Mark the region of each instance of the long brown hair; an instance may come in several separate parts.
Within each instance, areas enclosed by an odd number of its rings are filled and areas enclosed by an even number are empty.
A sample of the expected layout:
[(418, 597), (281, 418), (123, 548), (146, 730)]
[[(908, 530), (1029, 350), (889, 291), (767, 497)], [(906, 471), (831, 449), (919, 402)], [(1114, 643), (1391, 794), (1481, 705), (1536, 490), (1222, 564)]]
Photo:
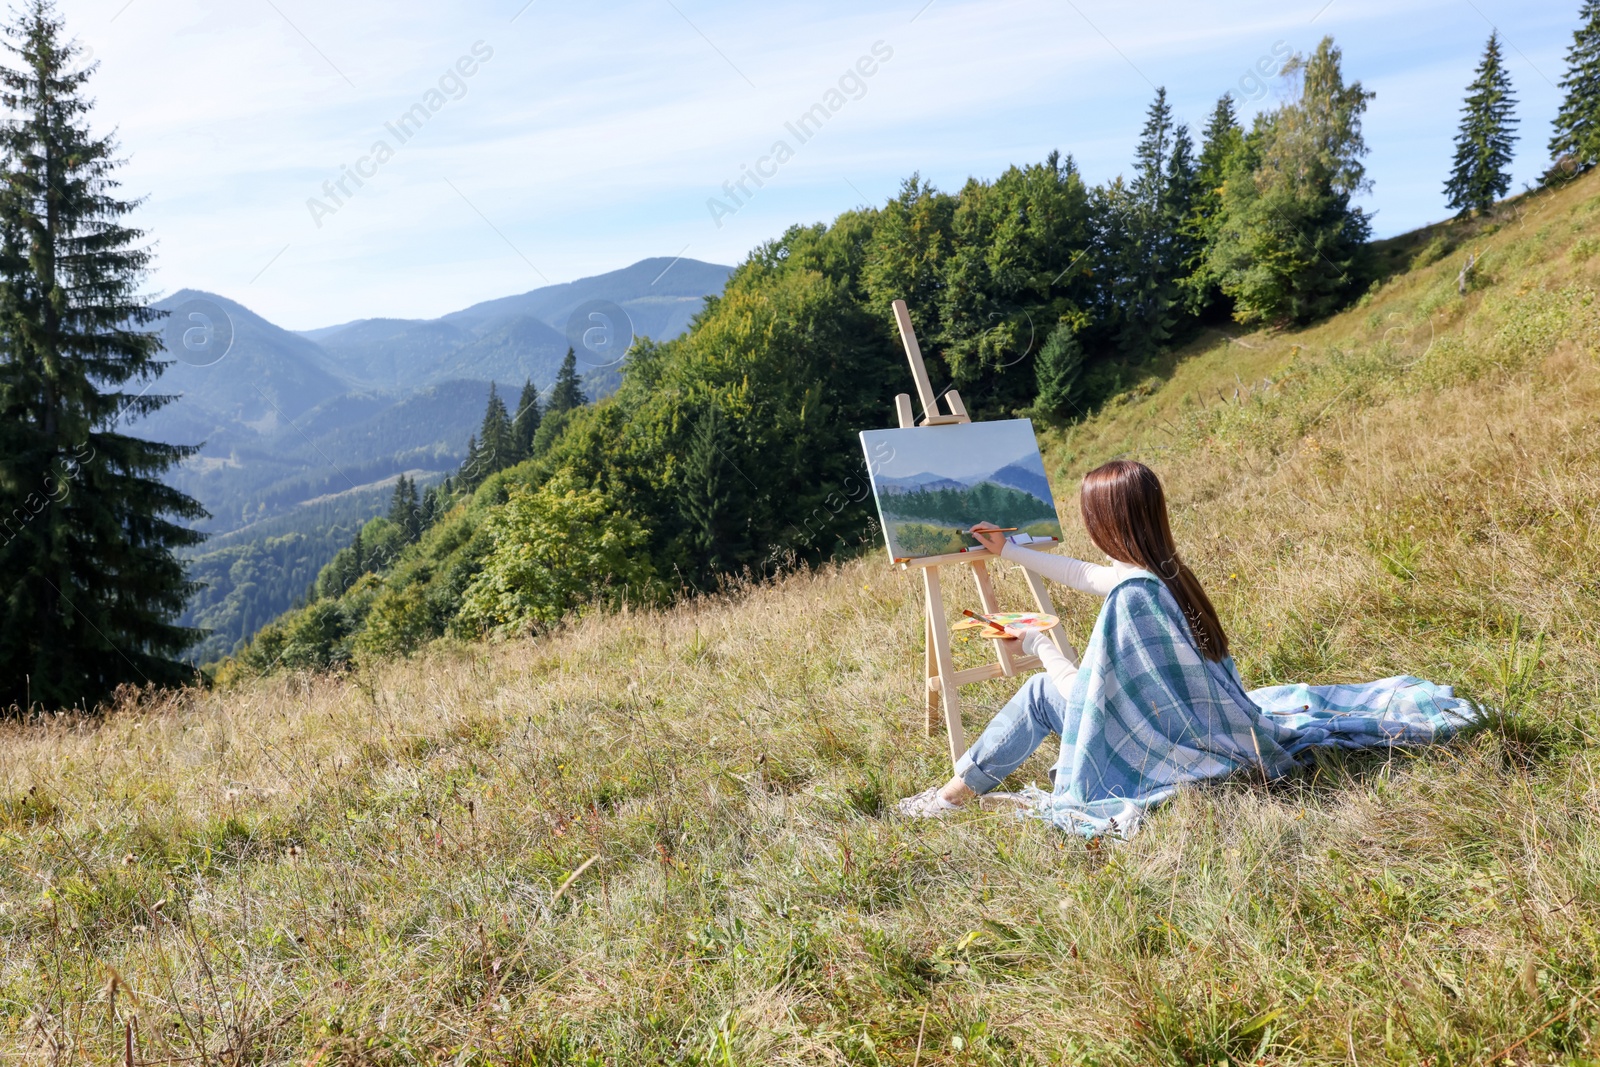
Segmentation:
[(1080, 507), (1086, 530), (1093, 542), (1111, 558), (1149, 570), (1160, 577), (1183, 611), (1202, 655), (1213, 661), (1220, 661), (1228, 655), (1229, 640), (1213, 605), (1191, 570), (1179, 557), (1171, 531), (1163, 489), (1156, 473), (1142, 463), (1117, 459), (1093, 470), (1084, 477), (1080, 494)]

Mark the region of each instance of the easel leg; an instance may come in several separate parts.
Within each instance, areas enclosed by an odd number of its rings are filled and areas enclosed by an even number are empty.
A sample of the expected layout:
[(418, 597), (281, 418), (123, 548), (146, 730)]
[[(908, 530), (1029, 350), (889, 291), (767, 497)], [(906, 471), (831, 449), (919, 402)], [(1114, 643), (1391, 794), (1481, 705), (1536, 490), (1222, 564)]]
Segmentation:
[[(937, 639), (934, 633), (931, 618), (925, 609), (925, 671), (924, 686), (925, 706), (925, 730), (927, 736), (932, 737), (937, 720), (939, 709), (939, 697), (937, 688), (934, 683), (939, 676), (937, 661), (935, 651)], [(925, 606), (927, 602), (927, 595), (925, 590)]]
[[(1031, 570), (1021, 568), (1031, 591), (1039, 611), (1045, 614), (1056, 614), (1054, 605), (1043, 579)], [(1077, 651), (1065, 637), (1061, 625), (1049, 631), (1049, 636), (1072, 665), (1076, 667), (1080, 661)]]
[[(994, 591), (986, 562), (976, 561), (970, 565), (984, 613), (997, 613), (1000, 609), (999, 603)], [(1014, 677), (1016, 673), (1014, 662), (1014, 649), (1017, 643), (1004, 640), (993, 641), (997, 658), (1005, 677)]]
[(952, 766), (966, 750), (959, 693), (955, 678), (950, 634), (943, 605), (941, 584), (936, 568), (928, 567), (923, 569), (925, 584), (925, 607), (937, 673), (940, 683), (940, 695), (945, 717)]

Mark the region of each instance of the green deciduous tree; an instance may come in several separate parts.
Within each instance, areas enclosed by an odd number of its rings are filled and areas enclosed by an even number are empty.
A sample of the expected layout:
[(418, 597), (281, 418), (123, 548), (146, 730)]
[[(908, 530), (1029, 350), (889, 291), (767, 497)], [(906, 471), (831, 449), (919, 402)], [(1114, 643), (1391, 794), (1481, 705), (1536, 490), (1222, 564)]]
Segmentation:
[(1580, 11), (1580, 23), (1567, 54), (1567, 71), (1560, 84), (1565, 93), (1556, 118), (1549, 148), (1553, 158), (1559, 162), (1566, 160), (1573, 168), (1585, 169), (1600, 161), (1600, 0), (1585, 0)]
[(1350, 200), (1369, 186), (1361, 160), (1367, 151), (1361, 132), (1361, 118), (1372, 95), (1357, 82), (1346, 85), (1341, 72), (1341, 53), (1326, 37), (1310, 57), (1293, 56), (1285, 68), (1285, 75), (1300, 81), (1297, 99), (1258, 119), (1243, 148), (1232, 160), (1223, 186), (1223, 219), (1207, 261), (1223, 292), (1234, 300), (1234, 318), (1243, 323), (1302, 323), (1337, 310), (1357, 291), (1364, 277), (1370, 221)]
[(179, 684), (194, 675), (174, 657), (202, 635), (174, 624), (192, 589), (173, 550), (200, 542), (201, 536), (173, 521), (203, 518), (201, 505), (158, 481), (160, 475), (196, 449), (147, 441), (118, 432), (121, 420), (154, 412), (172, 399), (132, 387), (159, 374), (160, 338), (148, 328), (159, 318), (138, 292), (151, 258), (140, 232), (124, 223), (138, 203), (118, 198), (114, 142), (90, 133), (85, 86), (94, 68), (74, 69), (81, 52), (64, 38), (64, 26), (47, 0), (31, 0), (6, 30), (12, 62), (0, 71), (0, 98), (8, 113), (0, 127), (3, 184), (0, 193), (0, 570), (7, 578), (0, 596), (0, 703), (94, 706), (121, 683)]
[(1511, 80), (1502, 63), (1501, 48), (1497, 32), (1492, 32), (1463, 106), (1463, 116), (1456, 139), (1456, 151), (1451, 175), (1445, 184), (1448, 206), (1464, 214), (1485, 211), (1509, 190), (1511, 183), (1509, 169), (1516, 137), (1512, 131), (1517, 123)]
[(630, 515), (618, 512), (601, 491), (581, 486), (572, 476), (563, 472), (536, 490), (514, 487), (506, 504), (497, 509), (485, 527), (492, 544), (481, 570), (466, 589), (459, 619), (475, 631), (514, 634), (551, 625), (589, 602), (616, 603), (647, 595), (653, 576), (641, 550), (648, 541), (648, 532)]

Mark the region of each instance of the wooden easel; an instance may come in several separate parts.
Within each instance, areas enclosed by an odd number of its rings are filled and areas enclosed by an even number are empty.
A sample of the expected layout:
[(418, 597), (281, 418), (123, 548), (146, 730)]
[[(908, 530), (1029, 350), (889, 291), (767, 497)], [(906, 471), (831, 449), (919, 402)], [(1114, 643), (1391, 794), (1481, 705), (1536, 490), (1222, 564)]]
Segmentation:
[[(959, 686), (1009, 676), (1043, 667), (1038, 657), (1019, 654), (1009, 641), (995, 641), (995, 663), (959, 670), (955, 669), (939, 571), (943, 566), (958, 565), (970, 568), (984, 613), (1000, 611), (987, 566), (994, 554), (982, 549), (920, 558), (897, 563), (901, 570), (917, 569), (922, 572), (925, 594), (925, 705), (927, 734), (932, 736), (941, 702), (945, 721), (952, 764), (966, 751)], [(896, 299), (892, 306), (924, 414), (921, 427), (937, 433), (937, 427), (971, 422), (960, 397), (952, 387), (943, 396), (948, 413), (940, 413), (905, 301)], [(1039, 611), (1051, 614), (1056, 613), (1048, 591), (1038, 574), (1022, 569)], [(899, 422), (902, 429), (919, 428), (910, 394), (900, 394), (895, 398)], [(1076, 660), (1075, 650), (1063, 640), (1059, 626), (1048, 635), (1070, 660)], [(1055, 544), (1041, 539), (1034, 544)]]

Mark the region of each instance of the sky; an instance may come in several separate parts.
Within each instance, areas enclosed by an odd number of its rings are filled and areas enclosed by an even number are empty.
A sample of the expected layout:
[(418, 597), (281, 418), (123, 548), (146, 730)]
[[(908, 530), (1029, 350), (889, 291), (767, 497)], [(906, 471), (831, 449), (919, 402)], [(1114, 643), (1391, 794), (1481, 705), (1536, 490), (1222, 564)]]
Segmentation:
[[(1376, 92), (1365, 121), (1376, 235), (1392, 235), (1447, 216), (1443, 194), (1462, 97), (1492, 26), (1501, 30), (1523, 120), (1514, 171), (1517, 190), (1541, 173), (1579, 0), (1144, 0), (874, 0), (738, 3), (727, 0), (640, 0), (579, 4), (542, 0), (57, 0), (69, 31), (101, 66), (90, 84), (96, 131), (115, 132), (127, 162), (119, 177), (156, 249), (153, 294), (192, 288), (220, 293), (293, 330), (370, 317), (430, 318), (474, 303), (666, 256), (733, 264), (792, 224), (828, 221), (852, 207), (885, 202), (913, 172), (943, 190), (1063, 151), (1093, 184), (1126, 172), (1155, 86), (1165, 86), (1179, 118), (1198, 133), (1218, 96), (1232, 91), (1247, 115), (1278, 103), (1277, 85), (1256, 75), (1288, 51), (1309, 52), (1326, 33), (1343, 49), (1345, 76)], [(843, 105), (802, 143), (787, 126), (842, 86)], [(426, 122), (397, 123), (418, 104)], [(793, 151), (779, 162), (771, 153), (780, 139)], [(745, 178), (737, 201), (724, 188)]]
[(1001, 420), (942, 428), (938, 434), (912, 429), (867, 430), (861, 435), (874, 477), (903, 478), (925, 473), (961, 480), (988, 475), (1009, 464), (1023, 463), (1043, 474), (1043, 465), (1031, 423), (1026, 420)]

